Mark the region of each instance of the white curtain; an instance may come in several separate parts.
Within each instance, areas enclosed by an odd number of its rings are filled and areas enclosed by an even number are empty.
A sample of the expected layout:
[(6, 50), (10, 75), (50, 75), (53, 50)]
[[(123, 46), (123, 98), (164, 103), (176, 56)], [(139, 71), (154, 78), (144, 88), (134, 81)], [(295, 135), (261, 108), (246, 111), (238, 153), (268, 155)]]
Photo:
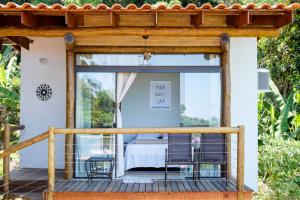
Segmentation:
[[(117, 128), (122, 128), (122, 118), (120, 106), (122, 101), (126, 95), (126, 94), (134, 81), (136, 77), (137, 73), (117, 73), (117, 93), (116, 102), (118, 106), (117, 107)], [(124, 150), (123, 135), (118, 133), (117, 138), (117, 169), (116, 167), (117, 173), (117, 177), (123, 176), (125, 167), (124, 164)]]

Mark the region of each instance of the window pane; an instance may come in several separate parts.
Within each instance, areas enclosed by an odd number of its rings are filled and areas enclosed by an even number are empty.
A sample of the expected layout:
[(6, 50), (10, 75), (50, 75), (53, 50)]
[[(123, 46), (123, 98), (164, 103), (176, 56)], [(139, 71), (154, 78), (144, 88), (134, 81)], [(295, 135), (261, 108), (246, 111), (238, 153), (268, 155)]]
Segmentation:
[(220, 58), (218, 54), (158, 54), (152, 54), (149, 60), (145, 59), (143, 54), (77, 54), (76, 59), (77, 65), (82, 66), (146, 66), (205, 66), (220, 66)]

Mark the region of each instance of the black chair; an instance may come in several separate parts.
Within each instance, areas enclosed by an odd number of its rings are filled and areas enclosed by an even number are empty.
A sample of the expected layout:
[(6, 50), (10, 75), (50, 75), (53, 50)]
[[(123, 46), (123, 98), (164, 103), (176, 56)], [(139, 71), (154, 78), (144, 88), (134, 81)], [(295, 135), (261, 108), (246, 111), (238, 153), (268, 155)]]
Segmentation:
[[(225, 136), (224, 134), (201, 134), (201, 138), (200, 147), (198, 154), (197, 162), (199, 166), (198, 168), (200, 171), (200, 164), (208, 164), (221, 165), (221, 167), (222, 173), (221, 171), (222, 176), (226, 178), (226, 183), (227, 185), (228, 174), (227, 170), (222, 170), (222, 168), (226, 167), (227, 163), (226, 143)], [(200, 179), (200, 176), (198, 172), (198, 176)]]
[(166, 149), (165, 160), (165, 180), (167, 180), (168, 170), (168, 165), (194, 165), (192, 156), (191, 135), (192, 134), (169, 134), (168, 137), (168, 148)]

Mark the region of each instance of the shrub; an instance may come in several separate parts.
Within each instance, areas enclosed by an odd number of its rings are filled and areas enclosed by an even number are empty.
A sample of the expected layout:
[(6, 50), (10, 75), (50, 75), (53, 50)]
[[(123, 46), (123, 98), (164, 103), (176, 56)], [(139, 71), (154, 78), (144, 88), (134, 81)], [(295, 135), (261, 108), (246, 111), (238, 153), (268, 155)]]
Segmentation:
[(260, 191), (254, 199), (280, 199), (284, 200), (289, 199), (293, 200), (300, 199), (300, 141), (295, 140), (291, 139), (275, 138), (265, 135), (264, 138), (265, 143), (259, 147), (259, 168), (260, 186)]

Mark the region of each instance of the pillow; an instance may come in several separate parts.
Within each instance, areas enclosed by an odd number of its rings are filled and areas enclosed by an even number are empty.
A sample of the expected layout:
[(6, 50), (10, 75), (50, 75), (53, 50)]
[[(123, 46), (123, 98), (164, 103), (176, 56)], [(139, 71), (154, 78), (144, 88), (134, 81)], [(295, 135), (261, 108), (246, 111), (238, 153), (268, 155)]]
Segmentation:
[(152, 134), (137, 134), (136, 140), (137, 139), (158, 139), (159, 136), (163, 136), (163, 139), (167, 139), (167, 135), (165, 134), (154, 133)]

